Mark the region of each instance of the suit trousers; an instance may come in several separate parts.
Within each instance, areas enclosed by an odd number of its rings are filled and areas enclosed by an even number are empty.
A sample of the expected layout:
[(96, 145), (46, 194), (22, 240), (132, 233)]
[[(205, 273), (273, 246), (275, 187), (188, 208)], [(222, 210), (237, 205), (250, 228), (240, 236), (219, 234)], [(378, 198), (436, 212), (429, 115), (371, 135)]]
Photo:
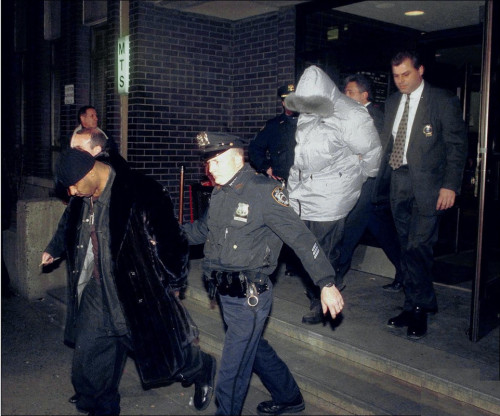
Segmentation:
[(404, 310), (409, 311), (418, 306), (424, 310), (431, 311), (437, 310), (437, 301), (433, 285), (432, 267), (433, 263), (433, 248), (438, 239), (439, 217), (437, 213), (433, 215), (422, 215), (419, 210), (412, 191), (413, 186), (425, 186), (425, 184), (412, 184), (408, 167), (404, 166), (391, 172), (390, 202), (393, 216), (401, 247), (401, 265), (404, 276), (403, 283), (405, 294)]
[(273, 400), (279, 403), (285, 403), (293, 401), (299, 397), (300, 393), (299, 388), (287, 366), (279, 357), (267, 341), (262, 338), (262, 333), (272, 306), (272, 282), (269, 283), (270, 288), (259, 295), (259, 303), (253, 307), (249, 306), (246, 298), (219, 296), (222, 313), (226, 328), (225, 340), (217, 379), (217, 383), (215, 392), (218, 406), (216, 415), (237, 415), (241, 414), (253, 370), (259, 376), (264, 385), (269, 391)]
[(346, 218), (344, 228), (344, 233), (340, 249), (340, 257), (337, 270), (336, 271), (341, 278), (347, 273), (351, 266), (352, 257), (356, 248), (364, 233), (367, 230), (373, 235), (384, 252), (396, 269), (395, 281), (402, 283), (403, 275), (401, 268), (401, 251), (389, 204), (388, 203), (372, 204), (372, 196), (375, 185), (375, 178), (368, 178), (365, 182), (362, 187), (360, 196), (356, 204)]

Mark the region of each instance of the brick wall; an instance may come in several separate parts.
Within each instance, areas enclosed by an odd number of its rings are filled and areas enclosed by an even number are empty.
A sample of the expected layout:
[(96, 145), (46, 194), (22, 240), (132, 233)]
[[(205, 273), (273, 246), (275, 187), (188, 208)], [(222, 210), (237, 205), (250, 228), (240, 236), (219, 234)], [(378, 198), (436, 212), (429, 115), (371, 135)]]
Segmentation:
[(184, 211), (187, 220), (188, 204), (187, 185), (200, 181), (203, 177), (203, 170), (194, 140), (197, 132), (206, 130), (230, 132), (250, 140), (267, 119), (282, 111), (275, 92), (278, 86), (294, 80), (295, 9), (286, 9), (281, 12), (234, 22), (164, 9), (149, 2), (131, 2), (131, 75), (129, 101), (129, 122), (128, 159), (134, 167), (155, 178), (169, 189), (177, 207), (179, 196), (180, 165), (185, 167), (185, 200)]

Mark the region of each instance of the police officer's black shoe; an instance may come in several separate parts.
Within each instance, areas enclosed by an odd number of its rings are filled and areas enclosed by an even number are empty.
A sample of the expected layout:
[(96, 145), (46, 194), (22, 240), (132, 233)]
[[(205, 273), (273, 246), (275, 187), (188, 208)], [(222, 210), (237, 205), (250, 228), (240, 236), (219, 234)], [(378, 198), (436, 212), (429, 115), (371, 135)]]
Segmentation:
[(272, 401), (265, 401), (260, 403), (257, 407), (257, 413), (260, 415), (279, 415), (285, 413), (296, 413), (301, 411), (305, 409), (305, 404), (301, 395), (297, 399), (292, 402), (288, 403), (279, 404)]
[(203, 362), (202, 374), (195, 381), (195, 392), (193, 401), (196, 409), (201, 411), (208, 407), (212, 398), (214, 390), (214, 381), (216, 369), (216, 362), (215, 358), (208, 354), (202, 352), (204, 364)]

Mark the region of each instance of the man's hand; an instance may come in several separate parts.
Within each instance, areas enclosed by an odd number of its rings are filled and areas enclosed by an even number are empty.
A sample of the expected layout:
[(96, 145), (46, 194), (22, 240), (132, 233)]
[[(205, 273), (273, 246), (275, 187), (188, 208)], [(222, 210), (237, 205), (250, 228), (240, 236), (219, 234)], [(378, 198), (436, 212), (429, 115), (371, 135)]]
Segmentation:
[(328, 310), (333, 319), (343, 310), (344, 302), (342, 296), (336, 287), (332, 286), (333, 287), (324, 287), (321, 291), (321, 301), (323, 314), (326, 314)]
[(50, 253), (45, 252), (44, 251), (42, 255), (40, 267), (48, 265), (53, 263), (55, 259), (53, 257)]
[(436, 210), (443, 210), (451, 208), (454, 205), (455, 201), (455, 197), (456, 195), (454, 191), (449, 189), (444, 188), (440, 188), (439, 195), (436, 207)]

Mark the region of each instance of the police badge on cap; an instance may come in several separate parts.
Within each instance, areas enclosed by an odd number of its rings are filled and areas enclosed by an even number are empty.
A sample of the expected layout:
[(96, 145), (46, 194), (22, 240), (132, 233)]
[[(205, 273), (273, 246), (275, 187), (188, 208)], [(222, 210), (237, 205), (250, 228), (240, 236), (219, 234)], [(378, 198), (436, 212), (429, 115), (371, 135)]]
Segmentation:
[(234, 148), (245, 148), (245, 142), (237, 136), (226, 133), (215, 133), (203, 131), (197, 134), (196, 140), (199, 147), (205, 160), (215, 157), (229, 149)]
[(295, 87), (294, 84), (290, 84), (292, 83), (279, 87), (277, 92), (279, 97), (283, 100), (291, 93), (295, 91)]

